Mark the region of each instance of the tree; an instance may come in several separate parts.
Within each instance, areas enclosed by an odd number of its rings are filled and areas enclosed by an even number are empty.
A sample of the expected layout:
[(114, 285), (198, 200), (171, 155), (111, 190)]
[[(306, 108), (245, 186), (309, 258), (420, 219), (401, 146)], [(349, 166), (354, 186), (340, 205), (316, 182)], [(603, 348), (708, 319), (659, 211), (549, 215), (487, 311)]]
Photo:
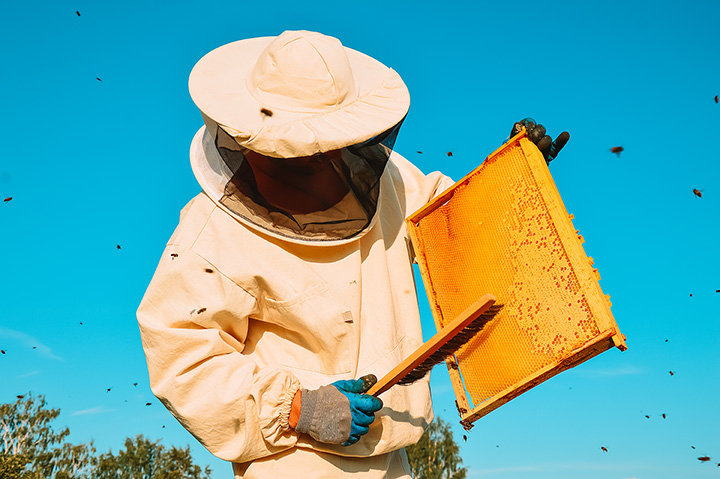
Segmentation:
[(417, 479), (465, 479), (467, 471), (466, 467), (460, 467), (462, 460), (459, 453), (459, 447), (454, 440), (450, 425), (437, 417), (427, 429), (419, 441), (414, 445), (407, 447), (406, 450), (413, 475)]
[(42, 479), (38, 473), (24, 470), (29, 460), (22, 455), (18, 455), (0, 454), (0, 478), (7, 479)]
[(75, 445), (68, 443), (63, 443), (61, 448), (56, 450), (54, 460), (55, 479), (71, 479), (94, 478), (93, 474), (97, 459), (95, 455), (96, 450), (91, 440), (90, 444), (83, 444)]
[(60, 414), (60, 409), (47, 409), (44, 395), (36, 397), (29, 393), (22, 396), (14, 403), (0, 404), (0, 479), (209, 479), (211, 471), (208, 466), (203, 470), (193, 462), (189, 448), (180, 449), (173, 446), (168, 449), (157, 440), (153, 442), (140, 435), (125, 440), (125, 449), (114, 455), (110, 452), (97, 456), (93, 443), (75, 445), (65, 441), (70, 432), (67, 427), (57, 432), (50, 425)]
[(29, 469), (43, 477), (51, 477), (56, 461), (60, 456), (56, 447), (69, 435), (69, 429), (65, 428), (58, 432), (54, 431), (50, 423), (57, 418), (60, 413), (60, 409), (47, 409), (45, 398), (42, 394), (36, 397), (30, 394), (19, 396), (15, 402), (0, 405), (0, 435), (2, 439), (0, 446), (0, 454), (6, 457), (5, 463), (7, 467), (17, 468), (22, 462), (21, 470)]
[(189, 448), (180, 449), (173, 446), (169, 449), (165, 448), (158, 440), (153, 442), (141, 435), (137, 435), (134, 439), (129, 438), (125, 439), (125, 449), (114, 455), (110, 452), (100, 455), (95, 472), (94, 479), (210, 479), (211, 468), (207, 467), (203, 470), (193, 462)]

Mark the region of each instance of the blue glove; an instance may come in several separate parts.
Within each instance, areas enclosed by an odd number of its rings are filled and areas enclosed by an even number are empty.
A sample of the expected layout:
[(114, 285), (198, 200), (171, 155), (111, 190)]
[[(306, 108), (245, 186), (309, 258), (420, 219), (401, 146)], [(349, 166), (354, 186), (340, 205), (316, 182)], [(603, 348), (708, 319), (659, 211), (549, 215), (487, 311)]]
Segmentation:
[(534, 119), (530, 118), (526, 118), (514, 124), (510, 135), (511, 137), (519, 133), (525, 126), (527, 138), (533, 142), (541, 152), (547, 164), (553, 160), (568, 141), (570, 136), (567, 131), (561, 132), (553, 143), (551, 136), (547, 135), (544, 126), (536, 123)]
[(377, 380), (374, 375), (369, 375), (360, 379), (337, 381), (327, 386), (323, 386), (316, 390), (302, 390), (300, 416), (295, 430), (302, 433), (306, 433), (318, 441), (346, 446), (352, 445), (359, 441), (360, 437), (369, 431), (369, 425), (374, 421), (374, 413), (380, 410), (383, 406), (382, 401), (372, 396), (364, 394)]

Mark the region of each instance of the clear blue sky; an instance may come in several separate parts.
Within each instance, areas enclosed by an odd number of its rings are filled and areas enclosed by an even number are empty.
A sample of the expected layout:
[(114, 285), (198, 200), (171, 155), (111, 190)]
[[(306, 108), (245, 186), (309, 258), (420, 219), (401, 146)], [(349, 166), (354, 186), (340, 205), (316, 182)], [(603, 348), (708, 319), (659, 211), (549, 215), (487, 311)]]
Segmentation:
[[(188, 165), (189, 142), (202, 121), (187, 92), (187, 77), (194, 63), (210, 49), (237, 39), (278, 34), (289, 28), (324, 32), (396, 69), (408, 84), (413, 102), (395, 148), (427, 172), (439, 169), (457, 179), (473, 169), (505, 139), (513, 122), (530, 115), (546, 125), (552, 135), (568, 129), (572, 139), (550, 170), (602, 276), (601, 287), (612, 296), (614, 315), (629, 344), (628, 352), (612, 350), (545, 383), (480, 420), (464, 443), (445, 369), (435, 369), (432, 381), (436, 413), (454, 425), (469, 479), (629, 479), (717, 478), (720, 457), (720, 246), (720, 106), (712, 99), (720, 93), (720, 4), (716, 1), (672, 2), (618, 1), (596, 2), (376, 2), (99, 2), (65, 1), (5, 2), (0, 20), (0, 140), (0, 198), (14, 198), (0, 207), (0, 349), (0, 403), (30, 391), (46, 395), (50, 406), (63, 410), (56, 424), (70, 426), (72, 442), (94, 441), (100, 451), (119, 450), (125, 437), (141, 433), (181, 447), (189, 443), (198, 462), (214, 467), (214, 479), (231, 478), (230, 468), (206, 453), (152, 396), (134, 313), (184, 204), (200, 190)], [(425, 300), (421, 299), (427, 336), (434, 332)], [(613, 145), (626, 148), (620, 159), (608, 151)], [(700, 455), (710, 455), (712, 463), (699, 463)]]

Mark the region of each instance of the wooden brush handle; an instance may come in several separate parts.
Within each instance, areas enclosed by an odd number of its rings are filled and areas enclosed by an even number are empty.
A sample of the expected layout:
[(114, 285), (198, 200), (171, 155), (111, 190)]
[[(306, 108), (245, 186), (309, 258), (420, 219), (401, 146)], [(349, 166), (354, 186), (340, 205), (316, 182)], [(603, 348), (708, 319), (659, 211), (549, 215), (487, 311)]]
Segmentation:
[(396, 384), (404, 377), (445, 344), (486, 311), (495, 303), (496, 299), (492, 294), (486, 294), (479, 299), (444, 327), (430, 339), (424, 343), (403, 361), (383, 377), (372, 387), (368, 390), (367, 394), (377, 396)]

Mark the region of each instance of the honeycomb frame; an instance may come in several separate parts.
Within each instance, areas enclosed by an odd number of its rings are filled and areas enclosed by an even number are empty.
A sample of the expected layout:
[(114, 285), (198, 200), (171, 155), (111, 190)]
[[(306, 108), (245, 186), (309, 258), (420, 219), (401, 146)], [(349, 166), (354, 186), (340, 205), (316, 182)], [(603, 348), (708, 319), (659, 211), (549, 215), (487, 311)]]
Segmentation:
[(535, 386), (560, 373), (614, 347), (625, 350), (625, 341), (610, 310), (611, 303), (599, 285), (600, 276), (582, 247), (583, 240), (574, 227), (542, 155), (522, 131), (489, 156), (482, 164), (429, 203), (405, 220), (414, 249), (436, 326), (440, 330), (484, 293), (492, 293), (504, 307), (492, 321), (447, 362), (463, 425), (470, 428), (473, 422)]

